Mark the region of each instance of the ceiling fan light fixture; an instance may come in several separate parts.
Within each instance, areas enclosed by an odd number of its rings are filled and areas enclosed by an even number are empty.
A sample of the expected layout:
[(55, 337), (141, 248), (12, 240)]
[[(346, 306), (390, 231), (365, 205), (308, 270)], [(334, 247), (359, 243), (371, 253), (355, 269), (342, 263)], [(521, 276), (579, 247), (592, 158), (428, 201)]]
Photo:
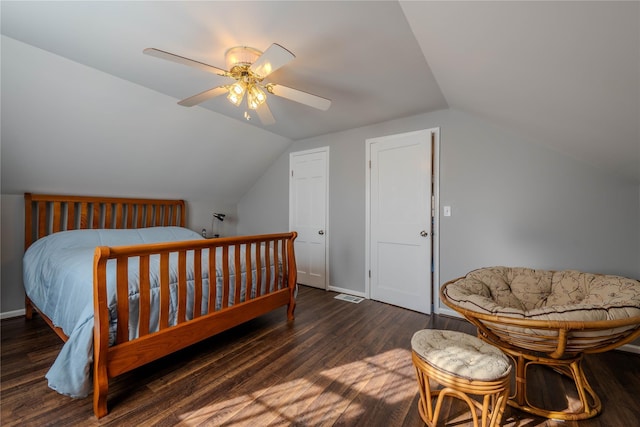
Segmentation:
[(238, 96), (242, 96), (244, 93), (246, 89), (246, 87), (243, 82), (239, 81), (237, 81), (237, 82), (231, 85), (229, 89), (230, 92), (232, 92)]
[(249, 109), (255, 110), (262, 104), (266, 101), (266, 95), (262, 89), (256, 85), (251, 85), (247, 92), (247, 102)]
[(242, 102), (244, 93), (240, 95), (237, 95), (237, 94), (233, 92), (229, 92), (228, 96), (227, 94), (227, 99), (233, 104), (236, 106), (240, 106), (240, 105)]

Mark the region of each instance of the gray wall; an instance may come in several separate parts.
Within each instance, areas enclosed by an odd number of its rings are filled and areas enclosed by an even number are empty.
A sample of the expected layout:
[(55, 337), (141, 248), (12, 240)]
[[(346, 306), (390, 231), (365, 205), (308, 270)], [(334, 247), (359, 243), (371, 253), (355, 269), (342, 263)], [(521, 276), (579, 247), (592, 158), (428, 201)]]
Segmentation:
[[(288, 152), (330, 145), (330, 285), (364, 293), (365, 194), (365, 142), (367, 138), (433, 127), (441, 128), (440, 204), (452, 206), (453, 216), (441, 218), (440, 241), (440, 283), (457, 277), (472, 269), (488, 265), (522, 265), (540, 268), (574, 268), (586, 271), (618, 274), (640, 278), (640, 188), (635, 184), (622, 181), (585, 164), (459, 111), (445, 110), (296, 142), (289, 150), (279, 157), (241, 200), (236, 208), (211, 201), (188, 200), (189, 211), (188, 226), (194, 229), (210, 228), (210, 213), (216, 210), (230, 214), (225, 224), (225, 234), (253, 234), (288, 230)], [(2, 226), (1, 313), (23, 309), (21, 266), (23, 239), (23, 208), (21, 195), (2, 194), (0, 220)]]
[(329, 230), (330, 234), (330, 285), (360, 293), (365, 291), (365, 142), (368, 138), (440, 126), (440, 206), (452, 205), (452, 216), (440, 218), (440, 283), (445, 282), (481, 266), (504, 265), (554, 269), (578, 269), (584, 271), (617, 274), (640, 278), (640, 195), (638, 185), (610, 176), (591, 166), (460, 111), (444, 110), (296, 142), (271, 167), (238, 204), (238, 233), (247, 234), (288, 230), (288, 152), (330, 146)]
[(8, 196), (2, 195), (0, 201), (0, 257), (1, 261), (0, 270), (0, 313), (6, 313), (24, 309), (24, 292), (22, 282), (22, 256), (24, 252), (24, 207), (23, 198), (19, 196)]

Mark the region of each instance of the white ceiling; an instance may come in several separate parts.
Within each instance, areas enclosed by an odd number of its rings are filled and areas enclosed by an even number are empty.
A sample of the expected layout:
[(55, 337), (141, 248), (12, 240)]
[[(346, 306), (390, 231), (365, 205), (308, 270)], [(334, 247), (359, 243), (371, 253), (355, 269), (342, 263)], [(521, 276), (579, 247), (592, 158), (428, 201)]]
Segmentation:
[[(332, 99), (332, 107), (325, 112), (271, 96), (268, 101), (277, 124), (263, 127), (256, 118), (246, 124), (295, 140), (446, 108), (468, 111), (533, 140), (640, 183), (640, 2), (525, 2), (339, 1), (321, 2), (303, 1), (213, 2), (204, 1), (20, 2), (2, 1), (1, 34), (169, 96), (167, 102), (175, 102), (217, 85), (210, 74), (142, 54), (143, 48), (154, 47), (224, 68), (224, 51), (234, 45), (248, 45), (263, 50), (275, 41), (295, 53), (296, 59), (270, 76), (269, 80)], [(204, 108), (244, 122), (242, 111), (220, 96), (192, 109)]]

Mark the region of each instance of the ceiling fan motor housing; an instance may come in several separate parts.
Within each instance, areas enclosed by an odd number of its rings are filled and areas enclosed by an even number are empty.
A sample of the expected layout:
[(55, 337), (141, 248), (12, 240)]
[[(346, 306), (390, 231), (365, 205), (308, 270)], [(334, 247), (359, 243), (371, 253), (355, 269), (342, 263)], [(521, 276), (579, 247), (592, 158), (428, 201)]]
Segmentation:
[(228, 70), (232, 70), (236, 66), (243, 66), (248, 67), (252, 64), (261, 56), (263, 52), (257, 49), (251, 47), (243, 46), (237, 46), (231, 48), (226, 51), (225, 56), (226, 65)]

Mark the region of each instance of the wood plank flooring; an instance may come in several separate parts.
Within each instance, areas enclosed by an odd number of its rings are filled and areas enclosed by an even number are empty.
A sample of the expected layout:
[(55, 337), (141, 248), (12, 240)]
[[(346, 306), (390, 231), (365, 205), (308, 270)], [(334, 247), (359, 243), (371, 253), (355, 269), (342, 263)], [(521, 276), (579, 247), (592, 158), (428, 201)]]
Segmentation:
[[(98, 420), (93, 416), (91, 397), (79, 400), (62, 396), (48, 388), (44, 376), (62, 346), (61, 341), (38, 316), (30, 321), (20, 318), (1, 320), (0, 423), (4, 426), (149, 426), (423, 426), (417, 410), (417, 385), (410, 355), (410, 339), (414, 332), (428, 327), (457, 330), (475, 334), (475, 328), (464, 321), (443, 316), (429, 316), (370, 300), (355, 304), (334, 299), (335, 293), (301, 286), (294, 323), (287, 323), (283, 308), (110, 381), (108, 416)], [(587, 356), (585, 371), (603, 402), (604, 412), (594, 419), (577, 422), (558, 422), (531, 416), (507, 407), (503, 425), (522, 427), (545, 426), (597, 427), (636, 426), (640, 417), (640, 356), (617, 351)], [(533, 370), (529, 378), (541, 400), (561, 408), (575, 397), (575, 391), (565, 388), (568, 382), (552, 371), (541, 368)], [(463, 427), (472, 425), (470, 415), (462, 405), (454, 401), (445, 405), (444, 414), (450, 426)]]

